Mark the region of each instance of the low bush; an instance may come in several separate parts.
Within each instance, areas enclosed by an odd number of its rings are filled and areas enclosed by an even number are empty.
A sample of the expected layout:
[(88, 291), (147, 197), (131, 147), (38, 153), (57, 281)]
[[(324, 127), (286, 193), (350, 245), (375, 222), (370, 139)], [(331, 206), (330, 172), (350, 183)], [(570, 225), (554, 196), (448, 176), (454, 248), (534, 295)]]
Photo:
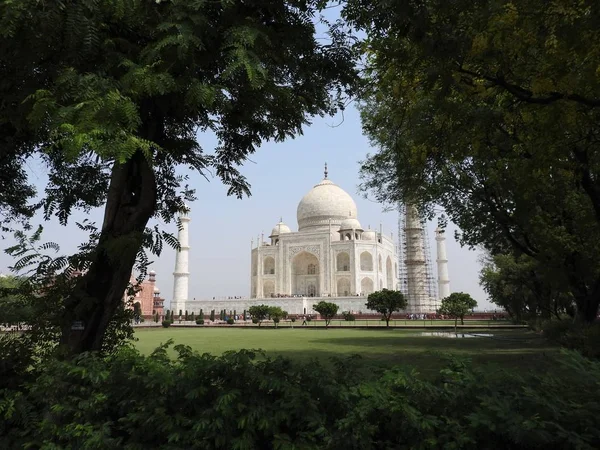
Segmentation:
[(307, 316), (305, 320), (308, 322), (309, 322), (313, 319), (309, 316)]
[(204, 325), (204, 319), (200, 318), (197, 318), (199, 319), (195, 319), (197, 320), (195, 321), (197, 325)]
[(566, 318), (561, 320), (556, 319), (536, 322), (535, 329), (541, 332), (545, 338), (566, 348), (579, 351), (585, 356), (591, 358), (600, 359), (600, 323), (586, 324), (588, 325), (575, 322), (570, 318)]
[(162, 326), (165, 328), (167, 328), (171, 326), (172, 322), (173, 321), (167, 320), (163, 320), (162, 322)]
[[(600, 412), (600, 362), (587, 359), (575, 352), (565, 351), (554, 360), (559, 370), (526, 376), (494, 369), (476, 370), (459, 361), (452, 361), (433, 381), (425, 380), (415, 372), (401, 367), (379, 374), (366, 375), (350, 360), (338, 360), (324, 367), (318, 361), (294, 362), (280, 357), (273, 359), (252, 351), (229, 352), (220, 357), (194, 352), (187, 346), (175, 346), (178, 356), (172, 359), (165, 344), (146, 357), (130, 347), (104, 358), (91, 354), (83, 354), (70, 361), (50, 360), (35, 366), (36, 371), (15, 390), (4, 389), (0, 398), (0, 448), (69, 448), (180, 449), (285, 448), (290, 447), (326, 450), (422, 449), (493, 450), (600, 449), (600, 428), (596, 425)], [(166, 394), (149, 395), (158, 388)]]
[(296, 318), (294, 317), (293, 317), (290, 319), (292, 323), (296, 322)]
[(258, 324), (259, 322), (260, 321), (256, 318), (252, 318), (252, 323), (254, 324)]
[(343, 317), (345, 321), (355, 321), (355, 316), (351, 313), (348, 311), (344, 311), (342, 314)]
[(233, 325), (235, 321), (233, 318), (228, 318), (226, 322), (228, 323), (226, 324)]

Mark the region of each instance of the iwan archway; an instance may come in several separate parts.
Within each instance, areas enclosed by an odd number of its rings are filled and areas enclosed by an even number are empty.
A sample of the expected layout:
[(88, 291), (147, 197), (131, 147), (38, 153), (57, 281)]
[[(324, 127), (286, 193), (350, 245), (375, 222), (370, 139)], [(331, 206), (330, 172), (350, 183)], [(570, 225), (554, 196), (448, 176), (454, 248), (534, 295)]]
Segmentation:
[(321, 295), (320, 291), (321, 281), (320, 265), (317, 257), (310, 253), (306, 252), (302, 252), (295, 256), (292, 262), (291, 269), (292, 294), (313, 297)]

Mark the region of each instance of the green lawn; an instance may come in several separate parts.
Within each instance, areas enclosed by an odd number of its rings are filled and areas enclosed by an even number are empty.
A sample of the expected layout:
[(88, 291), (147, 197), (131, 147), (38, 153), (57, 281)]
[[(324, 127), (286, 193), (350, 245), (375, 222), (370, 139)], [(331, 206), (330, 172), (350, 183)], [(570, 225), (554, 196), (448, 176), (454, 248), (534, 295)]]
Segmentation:
[(456, 338), (422, 336), (420, 330), (310, 329), (237, 328), (213, 327), (138, 329), (135, 334), (138, 339), (137, 346), (141, 352), (148, 354), (160, 344), (172, 338), (176, 344), (185, 344), (202, 353), (206, 352), (217, 355), (229, 350), (250, 349), (263, 349), (270, 356), (281, 355), (300, 361), (306, 361), (314, 357), (327, 362), (334, 356), (360, 355), (367, 366), (386, 367), (396, 364), (409, 364), (424, 373), (436, 373), (445, 363), (445, 358), (451, 355), (469, 358), (476, 364), (494, 364), (500, 367), (522, 370), (535, 369), (544, 370), (552, 365), (551, 357), (557, 350), (534, 334), (524, 330), (475, 330), (474, 333), (493, 333), (494, 337)]

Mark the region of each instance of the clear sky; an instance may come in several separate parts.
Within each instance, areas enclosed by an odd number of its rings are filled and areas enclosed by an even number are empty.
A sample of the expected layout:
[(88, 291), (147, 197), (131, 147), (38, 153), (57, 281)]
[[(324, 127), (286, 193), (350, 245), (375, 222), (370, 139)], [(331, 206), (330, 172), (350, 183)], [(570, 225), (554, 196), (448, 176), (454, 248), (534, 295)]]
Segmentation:
[[(370, 152), (376, 151), (362, 134), (359, 115), (354, 107), (350, 106), (343, 116), (315, 118), (312, 125), (305, 128), (303, 135), (282, 143), (265, 143), (241, 170), (251, 184), (252, 196), (241, 200), (226, 196), (226, 189), (219, 180), (210, 176), (208, 181), (199, 174), (191, 174), (190, 183), (197, 191), (197, 200), (190, 205), (190, 299), (211, 298), (215, 296), (248, 296), (250, 287), (250, 242), (264, 232), (266, 238), (280, 217), (293, 231), (297, 231), (296, 210), (299, 201), (323, 176), (323, 163), (328, 162), (329, 178), (353, 196), (357, 204), (359, 220), (364, 228), (378, 228), (381, 222), (385, 234), (393, 232), (396, 239), (398, 216), (397, 212), (384, 212), (382, 205), (362, 197), (358, 192), (360, 162)], [(477, 252), (460, 247), (453, 238), (455, 228), (451, 223), (446, 233), (451, 291), (469, 292), (479, 303), (478, 309), (492, 308), (478, 282), (479, 265)], [(44, 241), (56, 241), (64, 253), (73, 251), (85, 238), (73, 222), (86, 216), (78, 212), (67, 227), (61, 227), (55, 220), (45, 224)], [(167, 247), (151, 266), (157, 273), (157, 283), (167, 304), (171, 301), (175, 251)], [(38, 187), (43, 188), (46, 178), (45, 168), (32, 162), (28, 168)], [(210, 134), (198, 135), (201, 144), (208, 153), (215, 147), (216, 139)], [(0, 272), (7, 273), (11, 258), (2, 252), (0, 256)], [(435, 261), (434, 223), (429, 225), (429, 237), (432, 257)], [(88, 217), (93, 221), (101, 224), (102, 210), (95, 210)], [(6, 239), (0, 243), (3, 249), (12, 244), (12, 239)], [(172, 223), (164, 228), (176, 233), (176, 226)]]

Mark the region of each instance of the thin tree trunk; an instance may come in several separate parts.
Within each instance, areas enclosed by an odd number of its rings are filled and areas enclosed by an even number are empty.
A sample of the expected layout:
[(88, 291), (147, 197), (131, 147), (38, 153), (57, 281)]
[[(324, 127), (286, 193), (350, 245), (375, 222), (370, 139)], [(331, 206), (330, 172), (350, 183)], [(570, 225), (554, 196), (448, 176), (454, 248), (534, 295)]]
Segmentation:
[[(61, 344), (71, 355), (87, 351), (97, 351), (101, 349), (107, 329), (115, 313), (123, 301), (137, 255), (142, 243), (144, 229), (155, 211), (156, 201), (156, 181), (154, 173), (142, 152), (138, 151), (124, 164), (114, 163), (101, 233), (89, 270), (78, 280), (75, 290), (65, 300), (65, 320), (62, 331)], [(84, 327), (82, 331), (72, 330), (72, 321), (81, 321)]]

